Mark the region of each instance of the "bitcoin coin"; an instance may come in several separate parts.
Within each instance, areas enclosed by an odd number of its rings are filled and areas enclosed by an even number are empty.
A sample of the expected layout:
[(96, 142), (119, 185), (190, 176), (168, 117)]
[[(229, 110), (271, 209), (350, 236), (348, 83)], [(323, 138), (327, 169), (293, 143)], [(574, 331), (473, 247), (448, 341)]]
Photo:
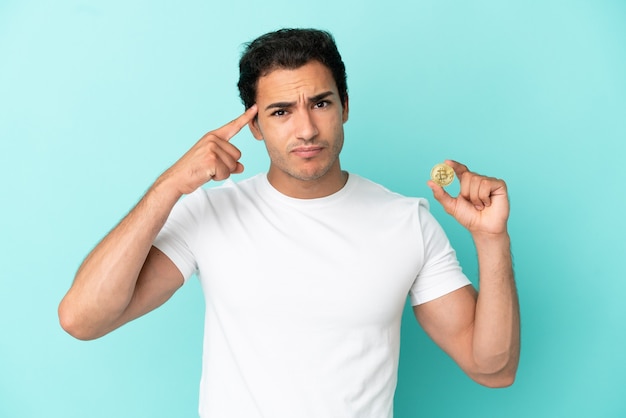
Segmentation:
[(437, 184), (442, 187), (449, 186), (447, 185), (451, 184), (454, 178), (454, 170), (449, 166), (445, 164), (441, 163), (434, 166), (431, 171), (431, 179)]

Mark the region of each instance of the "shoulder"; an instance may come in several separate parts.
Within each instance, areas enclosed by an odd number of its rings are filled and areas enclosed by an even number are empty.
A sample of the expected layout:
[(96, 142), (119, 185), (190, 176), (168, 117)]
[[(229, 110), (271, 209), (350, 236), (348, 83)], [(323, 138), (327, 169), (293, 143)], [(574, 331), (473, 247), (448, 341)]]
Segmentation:
[(183, 197), (174, 207), (173, 212), (181, 216), (202, 217), (208, 214), (223, 211), (227, 208), (237, 207), (249, 202), (257, 200), (254, 196), (259, 194), (259, 180), (260, 174), (240, 181), (228, 180), (220, 184), (207, 187), (200, 187), (193, 192)]
[(218, 201), (222, 199), (232, 199), (242, 195), (248, 195), (252, 193), (258, 192), (259, 186), (261, 182), (261, 174), (238, 181), (235, 181), (231, 179), (226, 180), (219, 184), (206, 187), (200, 187), (186, 197), (185, 200), (189, 200), (193, 202), (199, 202)]
[(396, 207), (405, 207), (408, 209), (416, 211), (429, 211), (429, 202), (424, 198), (420, 197), (406, 196), (391, 190), (387, 187), (359, 175), (350, 173), (350, 177), (354, 184), (354, 189), (356, 196), (373, 203), (389, 205)]

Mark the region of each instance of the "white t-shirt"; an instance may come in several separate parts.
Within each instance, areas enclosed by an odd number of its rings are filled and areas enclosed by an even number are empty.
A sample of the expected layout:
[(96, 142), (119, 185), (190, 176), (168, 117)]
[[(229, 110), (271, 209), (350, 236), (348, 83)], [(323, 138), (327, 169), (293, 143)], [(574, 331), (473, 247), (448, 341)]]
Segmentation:
[(199, 189), (177, 204), (154, 244), (172, 260), (186, 279), (197, 273), (205, 295), (206, 307), (202, 375), (200, 389), (200, 416), (224, 418), (365, 417), (391, 417), (397, 377), (401, 317), (408, 294), (414, 305), (426, 302), (469, 284), (442, 229), (429, 212), (425, 199), (403, 197), (355, 174), (350, 174), (346, 185), (335, 194), (317, 199), (296, 199), (285, 196), (272, 187), (265, 174), (212, 189)]

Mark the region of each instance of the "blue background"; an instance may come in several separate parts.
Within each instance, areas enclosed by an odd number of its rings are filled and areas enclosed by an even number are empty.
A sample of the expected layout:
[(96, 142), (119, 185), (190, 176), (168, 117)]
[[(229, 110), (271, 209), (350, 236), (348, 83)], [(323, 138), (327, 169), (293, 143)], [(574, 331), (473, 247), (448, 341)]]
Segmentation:
[[(423, 334), (407, 308), (404, 323), (395, 417), (626, 417), (626, 335), (624, 211), (626, 116), (626, 2), (605, 0), (481, 1), (393, 1), (376, 2), (323, 0), (315, 2), (199, 1), (174, 2), (94, 0), (1, 0), (0, 5), (0, 177), (2, 181), (0, 232), (0, 417), (196, 417), (204, 301), (194, 279), (160, 309), (95, 342), (72, 340), (58, 325), (56, 309), (83, 257), (138, 200), (153, 180), (205, 133), (242, 113), (236, 89), (237, 62), (243, 43), (265, 32), (286, 26), (316, 27), (333, 31), (347, 66), (351, 105), (342, 165), (404, 194), (431, 197), (425, 183), (432, 165), (449, 157), (463, 162), (476, 171), (506, 179), (512, 205), (510, 227), (522, 313), (522, 356), (517, 381), (510, 389), (490, 390), (473, 383)], [(467, 274), (475, 281), (477, 268), (471, 238), (432, 201), (432, 209), (450, 236)], [(268, 168), (264, 148), (246, 131), (233, 140), (242, 151), (246, 177)]]

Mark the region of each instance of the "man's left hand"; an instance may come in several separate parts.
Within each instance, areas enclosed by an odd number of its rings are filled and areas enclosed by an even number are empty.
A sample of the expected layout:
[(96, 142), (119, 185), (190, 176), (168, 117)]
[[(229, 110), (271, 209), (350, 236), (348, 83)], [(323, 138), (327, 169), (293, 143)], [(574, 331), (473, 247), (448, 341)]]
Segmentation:
[(502, 234), (507, 232), (507, 222), (509, 214), (509, 204), (506, 185), (504, 181), (499, 179), (480, 175), (469, 170), (464, 164), (451, 160), (445, 160), (446, 164), (452, 167), (460, 183), (460, 194), (455, 198), (451, 196), (440, 186), (430, 180), (426, 183), (432, 190), (435, 199), (440, 202), (443, 208), (474, 235), (481, 235)]

